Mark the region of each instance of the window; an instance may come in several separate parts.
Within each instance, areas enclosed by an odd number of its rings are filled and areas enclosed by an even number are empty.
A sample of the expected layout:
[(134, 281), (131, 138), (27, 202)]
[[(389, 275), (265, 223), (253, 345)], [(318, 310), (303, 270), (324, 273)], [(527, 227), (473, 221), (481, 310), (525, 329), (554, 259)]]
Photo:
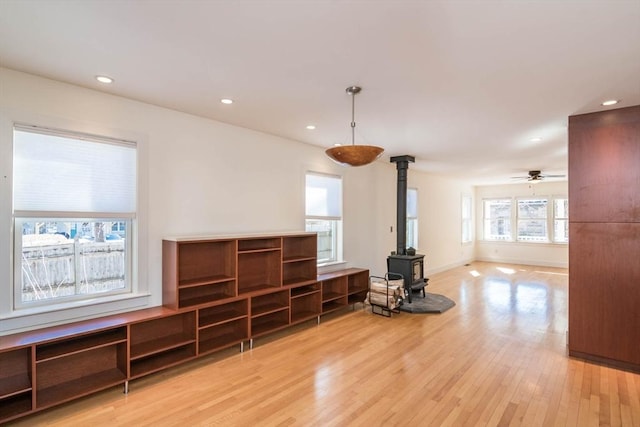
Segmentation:
[(554, 201), (554, 210), (553, 241), (557, 243), (568, 243), (568, 229), (569, 225), (568, 214), (568, 199), (564, 198), (555, 198)]
[(492, 200), (484, 200), (483, 203), (484, 227), (484, 239), (489, 240), (499, 240), (508, 241), (512, 240), (511, 231), (511, 199), (494, 199)]
[(462, 198), (461, 210), (462, 228), (461, 238), (462, 243), (467, 243), (472, 242), (473, 237), (472, 228), (472, 200), (471, 196), (465, 195)]
[(14, 308), (52, 307), (63, 302), (101, 298), (132, 291), (132, 250), (136, 215), (137, 185), (137, 151), (135, 143), (28, 126), (16, 126), (14, 130), (13, 170), (14, 234)]
[(528, 242), (548, 242), (547, 215), (547, 199), (543, 198), (536, 198), (534, 199), (519, 199), (517, 202), (517, 240)]
[(407, 213), (406, 234), (406, 243), (407, 247), (418, 248), (418, 215), (417, 200), (418, 194), (417, 189), (411, 188), (407, 188), (407, 208), (406, 215)]
[(342, 260), (342, 180), (340, 176), (325, 175), (314, 173), (306, 173), (306, 189), (305, 206), (306, 214), (305, 227), (307, 231), (316, 232), (318, 236), (318, 249), (317, 260), (318, 264), (325, 264)]

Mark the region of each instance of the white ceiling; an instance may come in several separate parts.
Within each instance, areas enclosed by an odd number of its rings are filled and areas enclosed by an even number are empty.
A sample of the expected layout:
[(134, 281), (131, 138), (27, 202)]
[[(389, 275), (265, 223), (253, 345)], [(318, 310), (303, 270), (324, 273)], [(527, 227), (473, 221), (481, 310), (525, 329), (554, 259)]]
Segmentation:
[[(640, 0), (471, 1), (347, 0), (217, 0), (70, 0), (0, 0), (0, 65), (7, 67), (324, 147), (350, 142), (351, 100), (345, 89), (354, 84), (364, 88), (356, 98), (356, 143), (384, 146), (384, 162), (391, 155), (414, 154), (417, 163), (410, 167), (433, 173), (470, 178), (477, 184), (505, 182), (534, 168), (550, 174), (565, 174), (567, 169), (567, 117), (575, 114), (640, 104)], [(103, 73), (116, 79), (110, 87), (98, 84), (93, 76)], [(622, 100), (616, 107), (601, 107), (600, 102), (612, 98)], [(224, 96), (236, 100), (230, 107), (219, 103)], [(307, 123), (318, 126), (313, 132), (305, 129)], [(542, 137), (542, 142), (530, 142), (532, 137)]]

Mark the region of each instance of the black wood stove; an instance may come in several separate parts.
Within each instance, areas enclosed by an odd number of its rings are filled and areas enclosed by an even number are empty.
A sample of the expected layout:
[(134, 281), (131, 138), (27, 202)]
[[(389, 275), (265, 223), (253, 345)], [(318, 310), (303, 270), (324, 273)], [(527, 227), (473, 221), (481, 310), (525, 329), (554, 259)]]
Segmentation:
[(387, 259), (387, 269), (389, 273), (394, 273), (401, 274), (404, 279), (404, 286), (407, 293), (409, 303), (411, 303), (413, 291), (422, 291), (423, 297), (425, 296), (425, 286), (427, 286), (428, 279), (424, 277), (424, 255), (412, 253), (408, 255), (406, 245), (407, 177), (409, 162), (416, 162), (413, 156), (405, 155), (391, 157), (390, 161), (396, 164), (398, 173), (397, 186), (397, 245), (396, 252), (391, 254)]

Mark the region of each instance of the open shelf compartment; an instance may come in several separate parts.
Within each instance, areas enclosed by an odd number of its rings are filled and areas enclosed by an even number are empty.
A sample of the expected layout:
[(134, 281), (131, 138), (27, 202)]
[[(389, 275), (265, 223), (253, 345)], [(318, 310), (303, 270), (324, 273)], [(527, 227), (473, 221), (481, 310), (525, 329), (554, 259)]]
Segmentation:
[(319, 282), (315, 282), (300, 286), (290, 287), (290, 295), (292, 299), (294, 299), (312, 293), (316, 293), (320, 294), (321, 287)]
[(91, 349), (123, 342), (126, 342), (127, 336), (126, 326), (110, 329), (56, 342), (38, 345), (36, 348), (36, 363), (60, 357), (65, 357), (71, 354), (84, 351)]
[(139, 358), (130, 362), (130, 377), (134, 378), (149, 374), (154, 372), (159, 371), (194, 358), (196, 355), (196, 342), (191, 342), (155, 353), (147, 356)]
[(339, 299), (347, 296), (347, 285), (348, 281), (346, 276), (330, 279), (322, 281), (322, 301), (324, 302)]
[(361, 271), (356, 273), (355, 273), (348, 276), (348, 303), (353, 304), (363, 302), (365, 301), (368, 290), (369, 284), (369, 280), (368, 271)]
[(322, 307), (319, 290), (314, 292), (301, 295), (295, 298), (291, 297), (291, 323), (297, 323), (319, 316), (321, 313)]
[(200, 309), (198, 313), (198, 326), (200, 329), (218, 325), (227, 322), (242, 318), (248, 317), (248, 299), (244, 299), (210, 307)]
[(279, 291), (257, 296), (251, 297), (251, 317), (253, 318), (274, 312), (288, 309), (289, 305), (289, 290), (282, 290)]
[(316, 260), (317, 256), (317, 235), (313, 234), (297, 236), (289, 236), (283, 237), (283, 262), (285, 263), (306, 260)]
[(132, 324), (130, 327), (130, 358), (133, 360), (169, 350), (195, 342), (195, 311), (183, 313)]
[(282, 310), (274, 312), (258, 317), (252, 317), (251, 322), (251, 337), (255, 337), (261, 335), (281, 329), (289, 325), (289, 309), (287, 308)]
[(231, 240), (225, 241), (180, 242), (178, 248), (178, 283), (180, 287), (198, 284), (214, 283), (229, 280), (235, 278), (235, 254), (236, 248), (235, 241)]
[(0, 423), (2, 423), (21, 416), (32, 411), (32, 393), (30, 391), (17, 394), (4, 398), (0, 399)]
[(179, 289), (178, 308), (186, 308), (209, 303), (235, 297), (236, 295), (236, 284), (235, 279), (230, 279), (230, 280), (207, 284), (199, 286), (192, 286), (185, 288)]
[(22, 348), (6, 351), (0, 353), (0, 423), (8, 420), (28, 412), (32, 410), (32, 386), (31, 363), (31, 347)]
[(199, 331), (198, 353), (203, 354), (234, 345), (249, 339), (248, 317), (245, 317), (225, 322), (212, 327), (208, 327)]
[(82, 352), (78, 352), (65, 356), (44, 360), (36, 365), (36, 408), (43, 408), (70, 400), (119, 384), (123, 384), (127, 380), (126, 341), (116, 344), (96, 347)]
[(311, 259), (285, 263), (283, 265), (283, 285), (290, 286), (302, 283), (312, 282), (317, 280), (317, 269), (316, 258)]
[(241, 253), (238, 257), (238, 290), (239, 294), (246, 294), (266, 289), (282, 287), (282, 267), (280, 251), (270, 251), (268, 252), (259, 252)]
[(261, 252), (264, 251), (268, 252), (271, 251), (280, 251), (282, 243), (282, 241), (280, 237), (260, 238), (238, 239), (238, 252), (241, 253)]

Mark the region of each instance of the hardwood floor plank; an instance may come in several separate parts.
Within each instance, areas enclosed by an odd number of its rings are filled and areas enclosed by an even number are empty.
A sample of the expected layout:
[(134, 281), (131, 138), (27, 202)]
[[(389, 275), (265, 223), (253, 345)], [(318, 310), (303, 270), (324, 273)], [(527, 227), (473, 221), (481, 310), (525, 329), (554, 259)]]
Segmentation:
[(128, 396), (116, 387), (9, 424), (15, 427), (26, 426), (309, 426), (561, 426), (607, 425), (640, 427), (640, 375), (567, 357), (566, 341), (567, 319), (567, 270), (561, 269), (476, 262), (431, 276), (427, 291), (451, 297), (457, 305), (443, 314), (427, 315), (400, 313), (388, 318), (374, 315), (361, 305), (324, 318), (318, 326), (313, 320), (255, 340), (253, 349), (240, 353), (238, 346), (131, 382)]

